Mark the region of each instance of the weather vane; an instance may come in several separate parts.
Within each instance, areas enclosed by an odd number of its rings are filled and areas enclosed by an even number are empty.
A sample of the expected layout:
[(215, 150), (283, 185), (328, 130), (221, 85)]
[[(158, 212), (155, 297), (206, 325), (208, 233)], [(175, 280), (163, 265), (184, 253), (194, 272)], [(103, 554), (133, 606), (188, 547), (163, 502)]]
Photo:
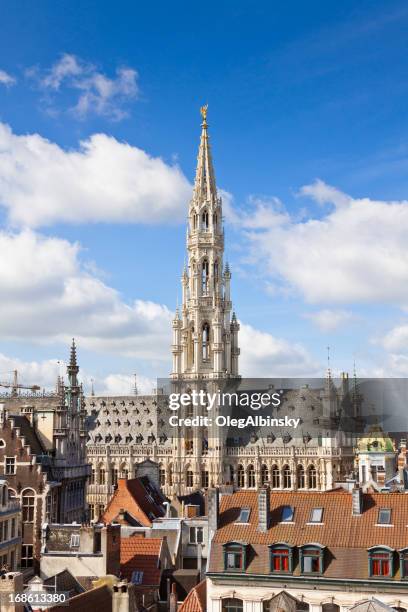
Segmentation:
[(208, 104), (201, 106), (200, 111), (201, 114), (203, 118), (204, 122), (205, 122), (207, 118), (207, 114)]

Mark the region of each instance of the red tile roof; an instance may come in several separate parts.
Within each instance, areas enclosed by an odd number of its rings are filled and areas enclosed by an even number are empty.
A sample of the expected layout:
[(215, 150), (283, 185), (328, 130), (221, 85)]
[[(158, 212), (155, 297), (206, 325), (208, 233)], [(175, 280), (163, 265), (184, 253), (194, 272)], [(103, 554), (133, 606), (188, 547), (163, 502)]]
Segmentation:
[(159, 586), (161, 577), (160, 558), (163, 543), (163, 539), (149, 538), (130, 537), (121, 539), (121, 572), (125, 578), (131, 581), (133, 571), (141, 571), (143, 574), (141, 586)]
[(206, 580), (204, 580), (191, 590), (182, 604), (177, 612), (206, 612)]
[[(254, 491), (241, 491), (221, 498), (219, 527), (214, 538), (214, 542), (225, 542), (235, 540), (244, 541), (249, 543), (270, 544), (276, 542), (285, 542), (297, 546), (312, 542), (318, 542), (330, 547), (367, 548), (374, 545), (383, 544), (393, 548), (401, 548), (408, 545), (408, 495), (397, 493), (363, 494), (363, 513), (358, 516), (352, 516), (352, 495), (344, 490), (335, 490), (321, 493), (281, 492), (270, 492), (270, 525), (266, 533), (258, 532), (258, 493)], [(391, 526), (377, 526), (379, 508), (391, 508)], [(280, 523), (283, 506), (292, 506), (294, 510), (293, 524)], [(322, 524), (309, 524), (312, 508), (323, 508)], [(248, 525), (236, 523), (242, 507), (247, 507), (251, 509)]]
[(107, 523), (115, 521), (123, 523), (127, 521), (119, 520), (119, 515), (122, 509), (130, 515), (142, 526), (150, 527), (154, 518), (164, 517), (165, 511), (163, 504), (165, 499), (158, 490), (153, 487), (146, 478), (135, 478), (133, 479), (119, 479), (117, 487), (102, 517), (103, 522)]
[[(311, 543), (317, 543), (326, 548), (325, 556), (326, 560), (324, 576), (330, 578), (345, 578), (368, 579), (368, 555), (367, 548), (384, 545), (396, 550), (408, 547), (408, 495), (400, 493), (379, 493), (363, 495), (363, 510), (361, 515), (352, 515), (352, 495), (344, 490), (334, 490), (320, 493), (284, 492), (270, 492), (270, 521), (268, 530), (264, 533), (258, 531), (258, 493), (254, 491), (240, 491), (230, 495), (223, 495), (220, 505), (219, 527), (212, 542), (209, 572), (224, 572), (223, 544), (233, 541), (239, 541), (249, 544), (248, 564), (246, 572), (250, 574), (270, 574), (268, 545), (281, 542), (297, 547)], [(380, 508), (391, 508), (391, 522), (389, 526), (378, 525), (378, 513)], [(282, 506), (293, 506), (294, 514), (293, 523), (281, 523)], [(323, 508), (322, 524), (310, 524), (310, 516), (313, 508)], [(247, 507), (251, 510), (248, 524), (240, 524), (236, 522), (243, 507)], [(395, 562), (395, 578), (399, 579), (399, 563)], [(299, 563), (295, 563), (294, 576), (300, 573)]]

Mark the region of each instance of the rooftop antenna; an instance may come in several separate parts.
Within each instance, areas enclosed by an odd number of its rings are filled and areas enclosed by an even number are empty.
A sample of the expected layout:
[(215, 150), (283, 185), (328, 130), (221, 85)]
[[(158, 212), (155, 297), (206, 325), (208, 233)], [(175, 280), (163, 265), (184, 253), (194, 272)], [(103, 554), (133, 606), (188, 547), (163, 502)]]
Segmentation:
[(327, 379), (330, 380), (331, 380), (332, 372), (331, 374), (330, 359), (330, 346), (327, 346)]
[(133, 393), (136, 397), (138, 394), (137, 379), (137, 375), (138, 374), (134, 373), (134, 380)]

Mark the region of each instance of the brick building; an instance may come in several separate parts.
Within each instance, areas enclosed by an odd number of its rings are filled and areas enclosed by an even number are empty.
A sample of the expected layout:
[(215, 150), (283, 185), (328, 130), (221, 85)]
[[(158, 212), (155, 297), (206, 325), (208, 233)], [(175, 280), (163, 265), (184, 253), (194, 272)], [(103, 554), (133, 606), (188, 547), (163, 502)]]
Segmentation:
[(68, 523), (74, 521), (80, 522), (86, 518), (86, 484), (90, 474), (90, 468), (86, 461), (85, 445), (86, 441), (84, 403), (82, 389), (77, 380), (78, 370), (75, 344), (73, 341), (68, 368), (68, 384), (58, 381), (57, 393), (52, 398), (20, 397), (3, 398), (4, 403), (0, 404), (0, 477), (7, 480), (11, 497), (20, 503), (22, 514), (22, 542), (21, 569), (32, 567), (37, 570), (41, 544), (41, 527), (43, 523), (50, 522)]

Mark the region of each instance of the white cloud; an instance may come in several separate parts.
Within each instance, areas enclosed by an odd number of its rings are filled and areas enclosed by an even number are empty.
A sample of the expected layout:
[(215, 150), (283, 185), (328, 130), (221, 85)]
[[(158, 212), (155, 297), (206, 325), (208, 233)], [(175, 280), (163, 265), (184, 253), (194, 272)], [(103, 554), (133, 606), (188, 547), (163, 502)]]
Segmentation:
[(385, 349), (391, 352), (398, 353), (404, 353), (408, 354), (408, 323), (406, 324), (402, 324), (391, 329), (382, 340), (382, 343)]
[(171, 313), (165, 306), (147, 301), (135, 300), (127, 304), (115, 289), (108, 286), (86, 269), (79, 259), (79, 246), (57, 238), (44, 238), (28, 230), (18, 234), (0, 233), (0, 302), (2, 306), (0, 321), (0, 334), (3, 339), (31, 341), (45, 343), (60, 341), (68, 344), (74, 335), (81, 346), (85, 348), (163, 363), (169, 359)]
[(240, 370), (243, 377), (274, 377), (278, 376), (293, 377), (321, 376), (320, 366), (316, 363), (301, 344), (296, 343), (292, 344), (283, 339), (277, 338), (266, 332), (260, 331), (249, 325), (241, 324), (239, 339), (241, 350)]
[(354, 318), (353, 314), (351, 312), (343, 310), (337, 310), (324, 309), (311, 313), (306, 313), (304, 317), (311, 320), (322, 332), (329, 332), (333, 331), (342, 325), (346, 325), (351, 322)]
[(301, 192), (319, 203), (329, 203), (333, 206), (319, 218), (300, 220), (293, 218), (275, 201), (254, 201), (252, 212), (239, 215), (239, 222), (252, 246), (252, 256), (256, 258), (265, 273), (273, 278), (286, 292), (288, 287), (298, 292), (310, 303), (329, 303), (375, 302), (408, 305), (408, 243), (406, 239), (408, 228), (408, 201), (391, 202), (371, 200), (367, 198), (354, 199), (318, 180), (313, 185), (303, 187)]
[[(28, 75), (36, 79), (41, 88), (54, 94), (65, 88), (80, 92), (73, 106), (70, 107), (69, 111), (80, 119), (84, 119), (88, 115), (93, 113), (117, 121), (129, 115), (123, 106), (132, 99), (137, 99), (139, 92), (137, 71), (125, 66), (117, 68), (115, 76), (110, 78), (101, 72), (92, 64), (84, 61), (74, 55), (66, 53), (43, 74), (37, 68), (28, 70)], [(54, 97), (52, 97), (51, 113), (55, 113), (54, 105)]]
[(16, 84), (16, 79), (5, 71), (0, 69), (0, 84), (4, 85), (4, 86), (8, 87), (12, 86)]
[(7, 209), (11, 224), (35, 227), (61, 222), (75, 223), (90, 222), (163, 223), (184, 218), (187, 203), (191, 195), (191, 186), (178, 166), (166, 164), (162, 159), (152, 157), (142, 150), (103, 134), (96, 134), (81, 142), (78, 149), (67, 151), (37, 134), (21, 136), (15, 135), (7, 125), (0, 123), (0, 204)]
[[(3, 383), (9, 383), (13, 382), (13, 373), (16, 369), (18, 373), (18, 383), (26, 385), (38, 385), (42, 388), (49, 389), (55, 389), (57, 378), (63, 368), (62, 364), (55, 359), (51, 359), (42, 361), (26, 361), (0, 353), (0, 381)], [(7, 392), (9, 389), (0, 386), (0, 392)]]
[[(17, 234), (0, 233), (0, 302), (2, 306), (0, 321), (0, 334), (3, 340), (42, 344), (60, 342), (68, 345), (73, 336), (81, 348), (107, 354), (111, 357), (115, 354), (135, 359), (142, 359), (158, 370), (170, 366), (171, 322), (172, 314), (166, 306), (147, 301), (137, 300), (126, 303), (117, 291), (89, 272), (79, 259), (80, 247), (65, 240), (40, 236), (27, 230)], [(242, 348), (242, 373), (246, 376), (307, 375), (318, 372), (318, 368), (304, 348), (242, 324), (239, 343)], [(106, 393), (128, 389), (133, 385), (132, 375), (113, 373), (95, 382)], [(151, 380), (138, 376), (138, 384), (144, 392), (154, 386)], [(52, 364), (55, 379), (55, 360)], [(91, 381), (87, 376), (87, 387)]]
[[(110, 374), (100, 381), (97, 380), (95, 384), (95, 393), (101, 395), (106, 395), (110, 396), (119, 395), (131, 395), (134, 391), (134, 376), (122, 374)], [(143, 376), (137, 376), (137, 387), (138, 393), (142, 395), (147, 394), (151, 394), (156, 387), (156, 380)]]

